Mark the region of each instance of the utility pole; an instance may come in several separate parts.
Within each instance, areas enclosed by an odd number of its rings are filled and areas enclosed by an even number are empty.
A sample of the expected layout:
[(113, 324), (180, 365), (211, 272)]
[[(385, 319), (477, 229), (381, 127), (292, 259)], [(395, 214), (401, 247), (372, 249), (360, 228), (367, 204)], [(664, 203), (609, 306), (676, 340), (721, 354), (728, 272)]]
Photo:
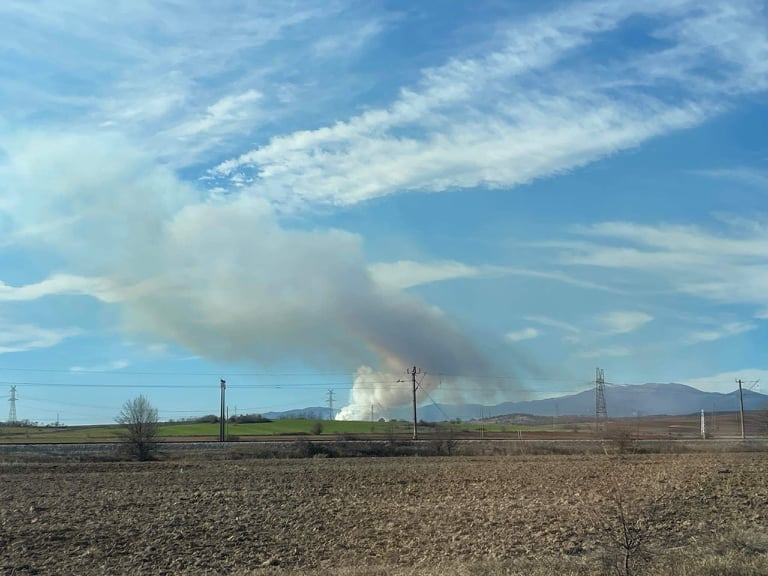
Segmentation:
[(740, 415), (740, 423), (741, 439), (743, 440), (745, 439), (744, 416), (743, 396), (742, 389), (742, 380), (737, 378), (737, 382), (739, 387)]
[(220, 425), (220, 442), (224, 442), (226, 440), (225, 423), (226, 425), (225, 412), (225, 398), (226, 382), (224, 379), (220, 379), (221, 395)]
[(13, 424), (17, 422), (16, 404), (17, 397), (16, 396), (16, 385), (10, 387), (10, 396), (9, 400), (10, 404), (9, 417), (9, 423)]
[(595, 422), (596, 432), (599, 432), (601, 425), (601, 420), (604, 422), (607, 418), (607, 412), (605, 396), (605, 390), (604, 371), (600, 368), (596, 368), (595, 390), (596, 394), (596, 415)]
[(334, 418), (333, 404), (334, 398), (334, 390), (330, 388), (327, 392), (327, 397), (329, 408), (329, 420), (333, 420)]
[(417, 427), (417, 405), (416, 392), (417, 388), (416, 375), (422, 371), (415, 366), (411, 371), (406, 370), (406, 373), (410, 373), (412, 377), (412, 384), (413, 406), (413, 440), (417, 440), (418, 436)]

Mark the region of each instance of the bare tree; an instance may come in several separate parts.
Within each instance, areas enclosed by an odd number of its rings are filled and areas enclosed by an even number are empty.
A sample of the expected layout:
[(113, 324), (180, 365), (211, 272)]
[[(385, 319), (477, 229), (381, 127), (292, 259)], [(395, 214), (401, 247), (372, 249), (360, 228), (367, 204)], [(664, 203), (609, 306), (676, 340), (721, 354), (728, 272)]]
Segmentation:
[(133, 399), (125, 402), (120, 413), (116, 418), (116, 422), (127, 429), (125, 439), (131, 451), (141, 460), (148, 460), (155, 446), (154, 440), (158, 431), (158, 413), (145, 396), (141, 395)]

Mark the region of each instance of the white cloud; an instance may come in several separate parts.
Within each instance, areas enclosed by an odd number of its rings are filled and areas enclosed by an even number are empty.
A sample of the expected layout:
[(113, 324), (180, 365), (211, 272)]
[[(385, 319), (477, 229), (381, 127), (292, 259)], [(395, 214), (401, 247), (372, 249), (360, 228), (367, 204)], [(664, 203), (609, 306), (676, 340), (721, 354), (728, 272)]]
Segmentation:
[[(323, 98), (333, 97), (341, 80), (333, 76), (332, 39), (346, 37), (343, 48), (347, 58), (360, 51), (382, 30), (388, 18), (385, 13), (349, 15), (350, 3), (343, 0), (318, 6), (267, 1), (242, 5), (225, 3), (214, 6), (205, 2), (169, 3), (135, 0), (128, 11), (117, 4), (102, 5), (97, 12), (88, 2), (64, 5), (54, 0), (44, 0), (31, 4), (13, 1), (0, 3), (0, 51), (9, 56), (0, 87), (0, 97), (13, 120), (20, 125), (36, 125), (42, 120), (91, 130), (94, 126), (109, 127), (142, 142), (159, 159), (181, 168), (234, 152), (245, 137), (250, 141), (266, 120), (272, 122), (307, 106), (300, 98), (285, 98), (285, 93), (313, 94), (315, 107)], [(328, 60), (323, 67), (317, 67), (316, 44), (324, 37)], [(316, 93), (322, 81), (322, 98)], [(46, 73), (29, 73), (42, 68)]]
[(532, 327), (528, 327), (517, 331), (513, 331), (505, 333), (505, 338), (509, 341), (513, 342), (517, 342), (532, 339), (539, 337), (542, 333), (537, 329)]
[(111, 362), (89, 366), (73, 366), (69, 368), (69, 371), (74, 372), (105, 372), (119, 370), (127, 367), (131, 364), (126, 360), (116, 360)]
[(689, 340), (691, 343), (710, 342), (716, 341), (725, 338), (741, 334), (755, 329), (756, 325), (750, 323), (740, 322), (731, 322), (723, 325), (718, 329), (696, 332), (691, 335)]
[[(768, 370), (751, 368), (736, 371), (724, 372), (709, 376), (687, 379), (680, 382), (706, 392), (714, 392), (726, 394), (738, 389), (737, 379), (741, 379), (743, 388), (748, 388), (764, 394), (764, 386), (760, 385), (768, 381)], [(731, 406), (726, 409), (732, 409)]]
[(126, 299), (127, 295), (131, 290), (120, 287), (108, 279), (104, 278), (92, 278), (63, 274), (57, 274), (37, 283), (16, 287), (10, 286), (0, 281), (0, 302), (7, 301), (26, 301), (35, 300), (46, 296), (63, 295), (84, 295), (93, 297), (104, 302), (118, 302)]
[(632, 332), (638, 329), (653, 320), (653, 316), (643, 312), (631, 311), (614, 311), (598, 318), (598, 320), (605, 328), (609, 334), (620, 334)]

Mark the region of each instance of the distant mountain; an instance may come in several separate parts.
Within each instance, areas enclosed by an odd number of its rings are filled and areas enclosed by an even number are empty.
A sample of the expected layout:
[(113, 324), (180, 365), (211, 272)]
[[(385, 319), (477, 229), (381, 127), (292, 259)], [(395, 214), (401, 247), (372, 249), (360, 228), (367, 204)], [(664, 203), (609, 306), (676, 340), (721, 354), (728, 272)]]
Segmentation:
[[(739, 409), (738, 390), (727, 394), (707, 392), (685, 385), (672, 383), (666, 384), (651, 383), (640, 385), (606, 385), (605, 395), (608, 417), (624, 417), (650, 415), (680, 415), (704, 411), (735, 411)], [(419, 417), (426, 421), (437, 421), (456, 418), (471, 419), (508, 414), (529, 414), (539, 416), (589, 416), (595, 413), (595, 389), (589, 389), (576, 394), (547, 399), (519, 402), (507, 402), (488, 407), (476, 404), (466, 405), (426, 405), (420, 408)], [(743, 390), (744, 410), (756, 410), (768, 408), (768, 396), (747, 390)]]
[(329, 409), (327, 406), (323, 407), (319, 407), (318, 406), (277, 412), (267, 412), (262, 414), (262, 416), (270, 420), (283, 419), (293, 419), (304, 418), (312, 420), (318, 419), (328, 419), (329, 415)]
[[(703, 409), (707, 412), (737, 411), (739, 407), (738, 389), (728, 394), (705, 392), (683, 384), (669, 383), (665, 384), (650, 383), (639, 385), (606, 385), (606, 404), (609, 417), (624, 417), (658, 415), (679, 415), (695, 413)], [(434, 404), (419, 406), (418, 419), (435, 422), (455, 419), (468, 420), (511, 414), (528, 414), (536, 416), (593, 416), (595, 412), (595, 392), (592, 388), (572, 395), (538, 400), (518, 402), (507, 402), (491, 406), (476, 404), (453, 405), (447, 404)], [(262, 415), (271, 419), (304, 417), (309, 418), (328, 419), (328, 407), (310, 407), (282, 412), (270, 412)], [(743, 390), (744, 410), (759, 410), (768, 408), (768, 396), (753, 391)], [(375, 418), (400, 419), (410, 420), (412, 412), (409, 406), (389, 410), (386, 414), (376, 414)]]

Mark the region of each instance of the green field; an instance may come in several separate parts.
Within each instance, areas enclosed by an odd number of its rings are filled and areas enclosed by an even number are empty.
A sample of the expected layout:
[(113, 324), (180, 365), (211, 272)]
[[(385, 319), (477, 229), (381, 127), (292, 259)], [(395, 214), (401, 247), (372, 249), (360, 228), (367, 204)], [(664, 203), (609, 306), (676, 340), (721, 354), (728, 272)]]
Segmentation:
[[(315, 436), (319, 422), (322, 436), (369, 435), (410, 435), (413, 424), (404, 421), (390, 422), (336, 421), (301, 419), (280, 419), (274, 421), (258, 423), (228, 423), (225, 431), (230, 439), (254, 437), (281, 436)], [(24, 426), (0, 426), (0, 443), (72, 443), (111, 442), (120, 440), (123, 429), (115, 425), (98, 425), (92, 426), (52, 427)], [(548, 431), (552, 427), (538, 426), (511, 426), (466, 422), (462, 423), (442, 423), (418, 428), (420, 436), (427, 437), (432, 434), (469, 433), (474, 434), (525, 431)], [(218, 438), (220, 430), (218, 423), (161, 423), (158, 437), (176, 440), (186, 438)]]
[(0, 443), (89, 443), (112, 442), (120, 439), (119, 434), (121, 430), (116, 426), (84, 426), (62, 427), (10, 426), (2, 426), (0, 430)]

